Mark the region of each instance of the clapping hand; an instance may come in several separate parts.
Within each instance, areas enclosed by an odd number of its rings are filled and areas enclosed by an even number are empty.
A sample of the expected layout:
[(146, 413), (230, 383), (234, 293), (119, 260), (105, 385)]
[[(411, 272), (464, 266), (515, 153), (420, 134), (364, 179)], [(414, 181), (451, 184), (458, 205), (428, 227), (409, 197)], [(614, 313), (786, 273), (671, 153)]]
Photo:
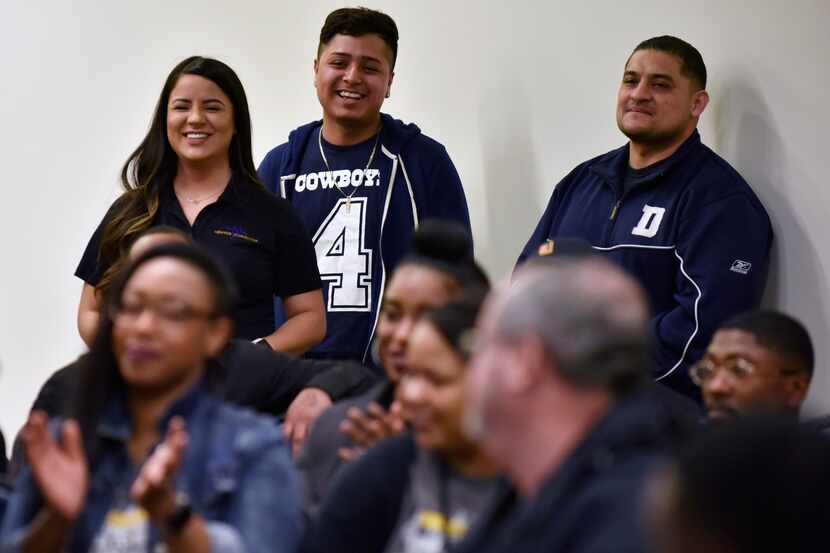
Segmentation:
[(306, 388), (300, 392), (288, 408), (283, 429), (285, 438), (291, 443), (293, 457), (298, 456), (314, 422), (320, 414), (333, 404), (329, 395), (322, 390), (314, 388)]
[(188, 439), (184, 419), (175, 416), (170, 422), (163, 442), (156, 447), (143, 466), (131, 489), (131, 496), (136, 503), (146, 510), (152, 520), (157, 522), (162, 521), (175, 509), (175, 493), (173, 482), (176, 474), (181, 464)]
[(373, 401), (365, 411), (356, 406), (351, 408), (346, 412), (346, 419), (340, 424), (340, 430), (348, 436), (355, 443), (354, 447), (339, 448), (338, 455), (342, 460), (349, 461), (358, 457), (367, 449), (383, 439), (402, 433), (405, 429), (405, 424), (401, 412), (401, 408), (399, 402), (393, 402), (388, 411)]
[(76, 421), (68, 420), (62, 423), (60, 441), (55, 440), (49, 432), (47, 415), (42, 411), (33, 411), (22, 431), (21, 436), (28, 461), (40, 490), (48, 507), (65, 520), (71, 522), (77, 519), (83, 508), (87, 492), (89, 479), (88, 468), (80, 429)]

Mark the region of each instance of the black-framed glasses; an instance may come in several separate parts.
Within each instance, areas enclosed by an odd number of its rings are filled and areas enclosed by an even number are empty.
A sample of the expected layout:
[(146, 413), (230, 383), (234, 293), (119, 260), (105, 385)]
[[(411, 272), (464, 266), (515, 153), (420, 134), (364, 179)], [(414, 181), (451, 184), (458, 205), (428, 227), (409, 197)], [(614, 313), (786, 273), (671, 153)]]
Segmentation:
[(109, 305), (108, 312), (113, 322), (129, 324), (135, 322), (148, 309), (157, 320), (163, 323), (179, 324), (198, 319), (211, 319), (216, 317), (212, 311), (200, 310), (184, 303), (168, 302), (160, 302), (130, 301), (132, 302), (114, 303)]

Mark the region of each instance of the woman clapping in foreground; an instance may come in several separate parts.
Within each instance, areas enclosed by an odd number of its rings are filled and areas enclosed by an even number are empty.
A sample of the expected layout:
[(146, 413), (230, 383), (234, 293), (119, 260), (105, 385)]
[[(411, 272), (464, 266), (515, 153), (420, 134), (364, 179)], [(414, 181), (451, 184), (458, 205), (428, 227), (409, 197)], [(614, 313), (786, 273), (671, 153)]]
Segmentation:
[(289, 552), (295, 549), (301, 525), (297, 484), (278, 426), (250, 412), (224, 404), (212, 396), (212, 357), (222, 350), (233, 331), (231, 314), (235, 296), (224, 273), (203, 251), (188, 245), (172, 244), (150, 250), (127, 267), (114, 284), (93, 347), (86, 359), (74, 419), (48, 425), (43, 412), (33, 412), (22, 434), (29, 465), (19, 479), (6, 513), (1, 545), (32, 553), (85, 552), (147, 552), (164, 543), (168, 552)]

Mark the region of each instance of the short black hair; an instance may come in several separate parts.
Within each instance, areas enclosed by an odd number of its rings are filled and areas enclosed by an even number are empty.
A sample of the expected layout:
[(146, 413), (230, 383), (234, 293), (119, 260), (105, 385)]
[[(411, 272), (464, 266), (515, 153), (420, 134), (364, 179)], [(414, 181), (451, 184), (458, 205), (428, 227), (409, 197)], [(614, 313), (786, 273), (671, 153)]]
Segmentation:
[(677, 57), (681, 63), (681, 72), (699, 85), (701, 89), (705, 89), (707, 82), (707, 70), (701, 54), (695, 47), (679, 38), (668, 35), (653, 37), (642, 42), (633, 50), (632, 55), (638, 51), (643, 50), (654, 50), (666, 53)]
[(825, 436), (794, 421), (766, 416), (762, 418), (752, 417), (710, 430), (681, 448), (673, 465), (677, 493), (672, 502), (674, 514), (680, 516), (682, 525), (696, 532), (702, 532), (731, 545), (730, 551), (738, 553), (762, 553), (784, 551), (809, 551), (825, 533), (830, 521), (830, 443)]
[(792, 368), (805, 371), (812, 377), (814, 366), (814, 349), (809, 333), (803, 324), (791, 316), (775, 310), (767, 309), (759, 309), (740, 314), (730, 319), (720, 326), (718, 330), (734, 329), (743, 331), (753, 335), (759, 344), (793, 363)]
[(341, 8), (330, 13), (327, 17), (321, 30), (317, 54), (318, 58), (324, 47), (334, 36), (339, 34), (358, 37), (370, 34), (379, 35), (392, 52), (391, 69), (394, 69), (397, 56), (399, 35), (397, 27), (393, 19), (385, 13), (363, 7), (355, 8)]

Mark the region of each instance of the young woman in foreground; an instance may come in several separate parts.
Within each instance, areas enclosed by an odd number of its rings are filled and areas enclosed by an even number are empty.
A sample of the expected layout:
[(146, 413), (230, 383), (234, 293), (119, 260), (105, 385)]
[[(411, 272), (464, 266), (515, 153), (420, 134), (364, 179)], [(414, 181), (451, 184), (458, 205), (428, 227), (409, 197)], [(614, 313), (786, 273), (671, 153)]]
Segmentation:
[(222, 350), (232, 333), (233, 292), (223, 271), (204, 252), (189, 245), (171, 244), (152, 249), (134, 261), (113, 284), (91, 352), (86, 358), (73, 419), (48, 425), (44, 412), (33, 412), (21, 435), (29, 464), (19, 478), (2, 526), (2, 547), (30, 553), (95, 552), (147, 553), (163, 542), (170, 553), (233, 552), (294, 552), (300, 530), (300, 506), (297, 484), (287, 450), (275, 423), (219, 401), (211, 393), (214, 356)]

